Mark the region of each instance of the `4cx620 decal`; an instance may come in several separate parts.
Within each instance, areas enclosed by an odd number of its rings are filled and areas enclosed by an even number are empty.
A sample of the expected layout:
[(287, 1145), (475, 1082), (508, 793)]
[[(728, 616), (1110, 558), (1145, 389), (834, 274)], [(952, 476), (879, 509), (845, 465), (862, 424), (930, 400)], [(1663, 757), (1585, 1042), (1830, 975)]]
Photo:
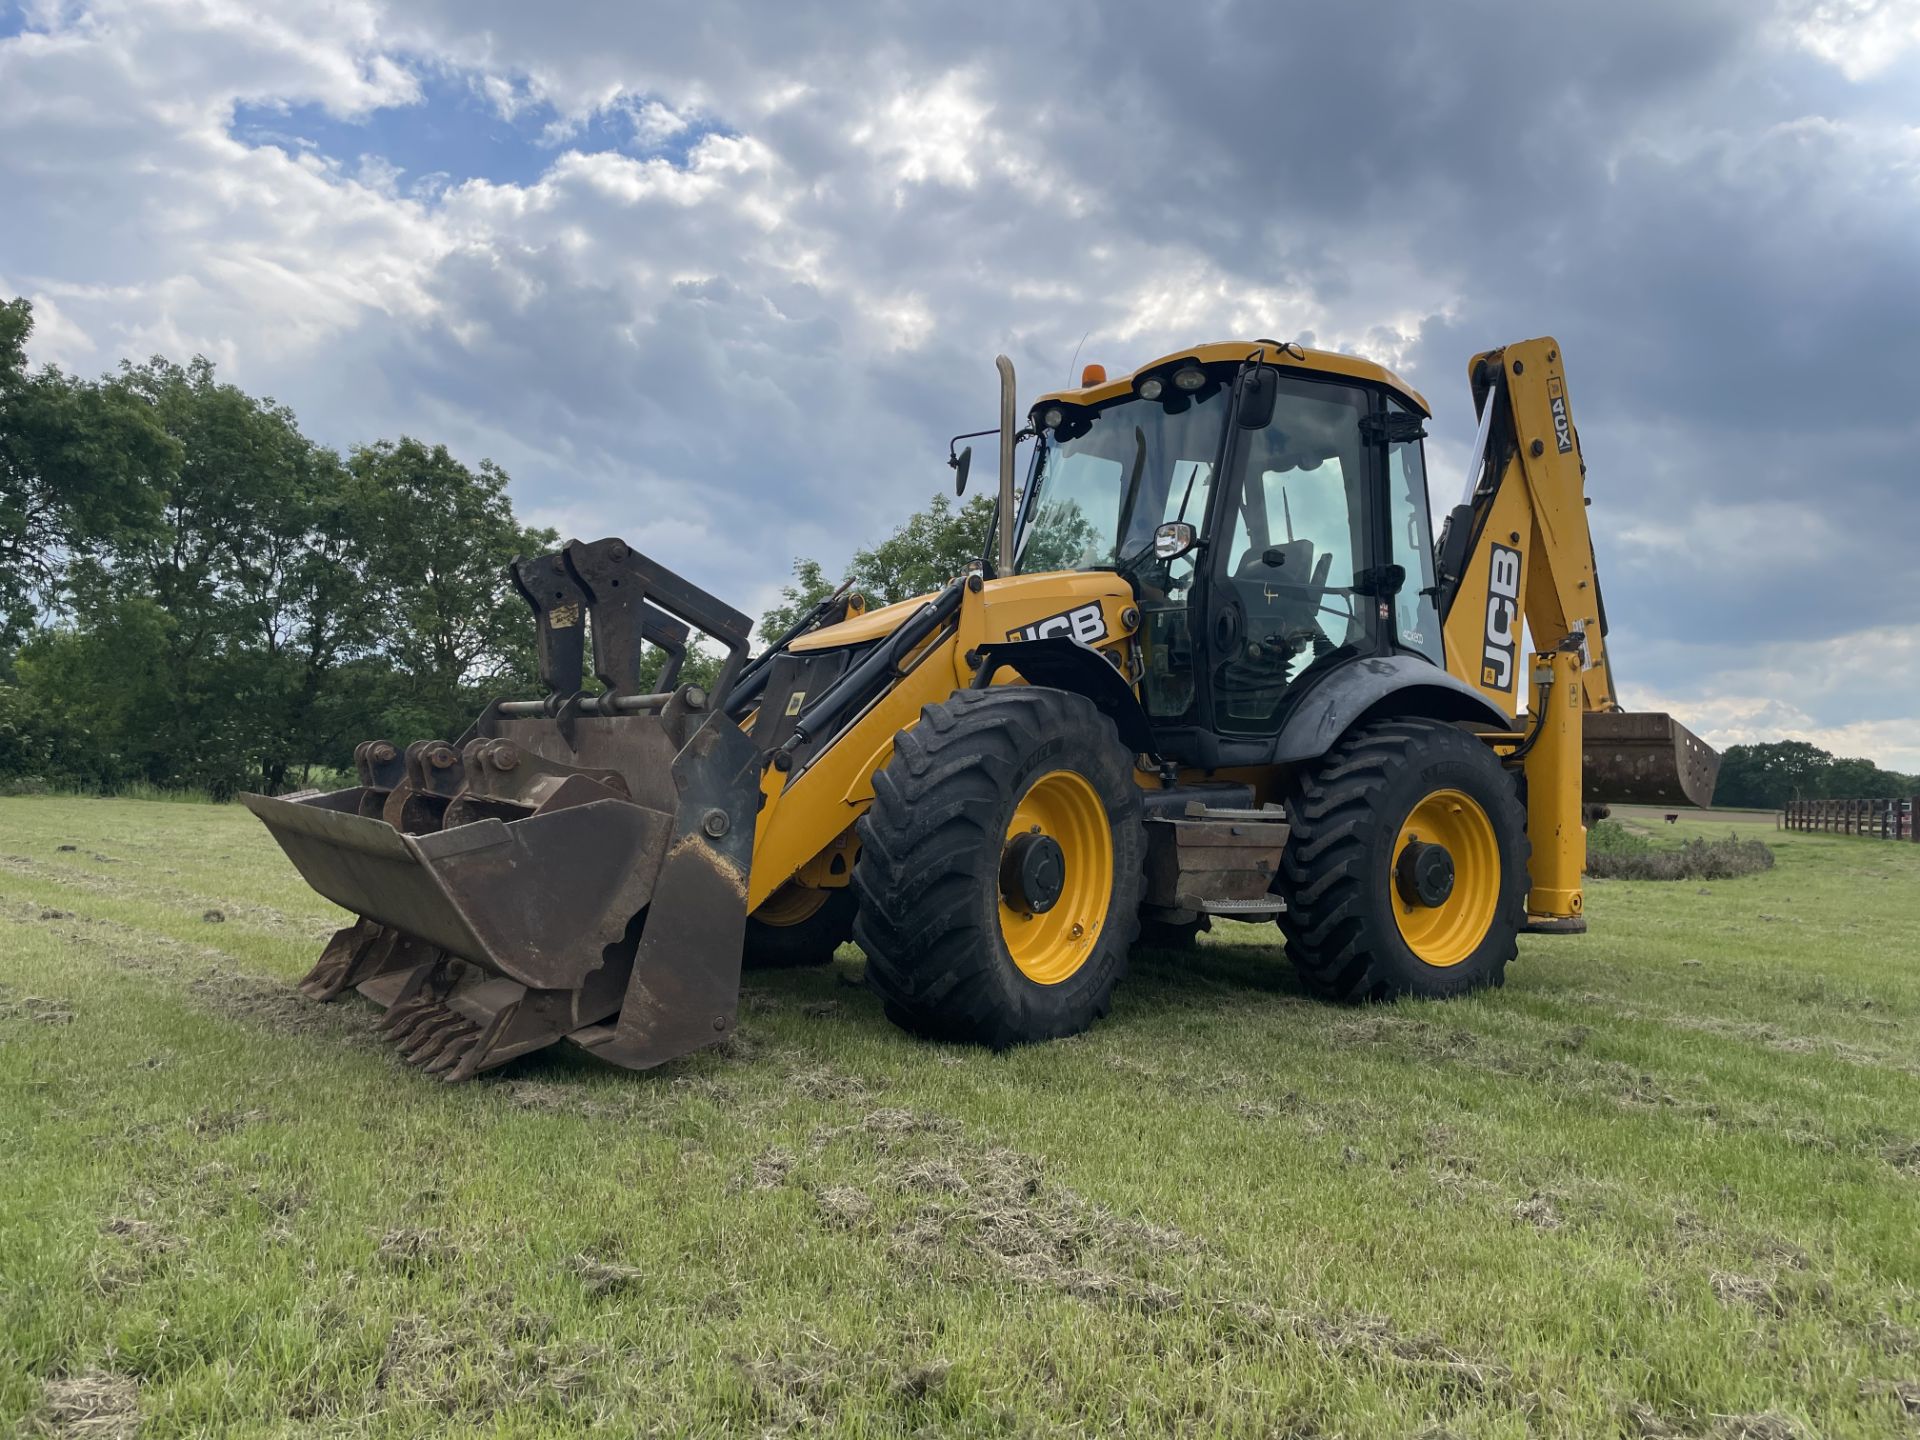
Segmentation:
[(1563, 454), (1573, 451), (1573, 440), (1564, 384), (1558, 377), (1549, 378), (1548, 387), (1550, 402), (1550, 410), (1554, 427), (1557, 451)]

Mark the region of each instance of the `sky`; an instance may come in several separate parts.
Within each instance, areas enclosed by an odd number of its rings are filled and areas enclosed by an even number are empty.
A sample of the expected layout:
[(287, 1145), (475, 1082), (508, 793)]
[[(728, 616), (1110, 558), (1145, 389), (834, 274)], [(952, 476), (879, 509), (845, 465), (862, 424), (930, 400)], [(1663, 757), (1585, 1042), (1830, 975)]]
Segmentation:
[(505, 466), (521, 516), (583, 538), (620, 534), (752, 613), (770, 604), (798, 555), (836, 567), (947, 486), (945, 437), (995, 422), (995, 352), (1014, 358), (1027, 397), (1097, 360), (1115, 373), (1200, 340), (1274, 335), (1392, 365), (1433, 404), (1429, 461), (1438, 505), (1457, 495), (1474, 421), (1464, 371), (1473, 352), (1544, 333), (1564, 345), (1623, 700), (1675, 712), (1717, 745), (1789, 736), (1920, 772), (1920, 28), (1920, 0), (1512, 0), (1001, 5), (471, 0), (0, 0), (0, 290), (35, 302), (34, 360), (95, 374), (131, 357), (208, 355), (231, 381), (292, 406), (308, 434), (337, 447), (408, 433)]

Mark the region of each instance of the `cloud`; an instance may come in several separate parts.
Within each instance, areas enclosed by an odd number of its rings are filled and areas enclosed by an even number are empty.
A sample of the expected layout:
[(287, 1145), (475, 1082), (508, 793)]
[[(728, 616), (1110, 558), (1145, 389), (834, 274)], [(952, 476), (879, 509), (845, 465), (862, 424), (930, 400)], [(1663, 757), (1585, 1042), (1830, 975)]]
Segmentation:
[(286, 0), (267, 11), (218, 0), (86, 0), (29, 9), (26, 30), (0, 44), (0, 275), (42, 304), (39, 356), (103, 368), (125, 354), (207, 352), (239, 383), (276, 395), (333, 444), (413, 431), (506, 465), (523, 512), (582, 533), (626, 533), (746, 604), (772, 596), (796, 553), (837, 564), (943, 485), (944, 436), (991, 422), (996, 350), (1014, 356), (1028, 388), (1064, 380), (1075, 352), (1119, 370), (1199, 339), (1252, 334), (1305, 337), (1388, 361), (1434, 403), (1433, 489), (1450, 502), (1471, 430), (1463, 366), (1477, 349), (1548, 331), (1566, 347), (1621, 675), (1678, 706), (1734, 706), (1834, 733), (1920, 714), (1920, 681), (1842, 670), (1813, 688), (1768, 661), (1920, 633), (1920, 589), (1895, 540), (1920, 532), (1919, 422), (1906, 389), (1919, 368), (1920, 139), (1913, 4), (1833, 0), (1756, 14), (1748, 0), (1373, 9), (1234, 1), (1121, 16), (1091, 0), (1054, 7), (816, 12), (733, 2), (664, 10), (590, 0), (559, 11), (496, 0)]
[(1908, 52), (1920, 47), (1920, 5), (1911, 0), (1821, 0), (1798, 10), (1788, 22), (1791, 38), (1808, 52), (1835, 66), (1850, 80), (1861, 81), (1877, 77), (1898, 64)]
[(1632, 697), (1639, 707), (1671, 710), (1715, 746), (1783, 738), (1804, 739), (1838, 755), (1866, 756), (1887, 767), (1920, 774), (1920, 709), (1912, 689), (1889, 681), (1920, 666), (1920, 626), (1868, 625), (1836, 642), (1827, 640), (1784, 643), (1737, 653), (1715, 645), (1710, 636), (1695, 635), (1656, 642), (1691, 668), (1691, 684), (1684, 690), (1664, 691), (1643, 687)]

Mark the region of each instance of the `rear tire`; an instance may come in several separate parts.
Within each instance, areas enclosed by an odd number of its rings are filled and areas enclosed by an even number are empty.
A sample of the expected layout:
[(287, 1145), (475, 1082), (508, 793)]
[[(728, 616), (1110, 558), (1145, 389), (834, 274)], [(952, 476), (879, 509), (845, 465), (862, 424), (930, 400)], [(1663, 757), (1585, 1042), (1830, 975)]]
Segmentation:
[[(875, 776), (875, 803), (859, 823), (857, 943), (867, 956), (867, 977), (895, 1024), (927, 1037), (1005, 1047), (1078, 1033), (1105, 1013), (1138, 929), (1145, 841), (1141, 796), (1115, 725), (1082, 695), (1030, 685), (960, 692), (923, 710), (919, 725), (896, 736), (892, 760)], [(1043, 841), (1053, 843), (1038, 869), (1027, 868)]]
[[(1286, 807), (1291, 828), (1276, 887), (1289, 906), (1279, 919), (1290, 958), (1307, 989), (1324, 997), (1351, 1002), (1412, 996), (1443, 997), (1502, 984), (1526, 915), (1528, 845), (1523, 808), (1511, 778), (1486, 743), (1453, 727), (1420, 719), (1374, 722), (1352, 731), (1296, 778)], [(1400, 876), (1410, 844), (1441, 842), (1451, 866), (1451, 889), (1439, 903), (1424, 902)]]
[[(825, 965), (852, 936), (856, 904), (851, 888), (845, 887), (807, 892), (791, 885), (769, 897), (755, 917), (748, 918), (743, 951), (743, 970), (783, 969)], [(814, 896), (820, 897), (815, 908), (807, 909), (808, 903)]]

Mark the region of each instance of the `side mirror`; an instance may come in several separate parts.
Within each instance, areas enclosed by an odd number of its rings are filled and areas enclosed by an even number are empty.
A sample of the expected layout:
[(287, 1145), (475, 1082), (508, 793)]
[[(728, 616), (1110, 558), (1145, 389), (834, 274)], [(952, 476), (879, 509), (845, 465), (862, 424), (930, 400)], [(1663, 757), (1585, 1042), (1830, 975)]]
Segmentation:
[(948, 464), (955, 472), (955, 497), (963, 496), (966, 487), (971, 463), (972, 447), (968, 445), (956, 456), (950, 457)]
[(1256, 430), (1268, 427), (1273, 417), (1277, 396), (1278, 370), (1264, 365), (1257, 365), (1243, 369), (1236, 381), (1238, 407), (1236, 413), (1236, 425), (1242, 430)]
[(1165, 561), (1174, 560), (1190, 552), (1197, 545), (1197, 534), (1194, 526), (1184, 522), (1170, 522), (1159, 525), (1154, 532), (1153, 553), (1156, 558)]

